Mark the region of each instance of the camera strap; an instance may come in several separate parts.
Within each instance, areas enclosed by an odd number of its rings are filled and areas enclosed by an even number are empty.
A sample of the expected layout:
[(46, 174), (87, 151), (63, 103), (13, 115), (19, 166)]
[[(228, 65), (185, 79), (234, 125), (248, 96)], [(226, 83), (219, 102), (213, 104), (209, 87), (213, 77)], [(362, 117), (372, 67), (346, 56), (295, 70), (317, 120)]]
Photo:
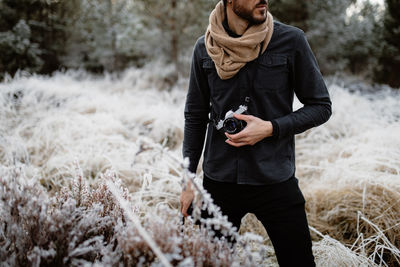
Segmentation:
[(257, 69), (258, 61), (260, 57), (262, 54), (262, 49), (264, 42), (263, 40), (260, 44), (260, 48), (259, 53), (257, 58), (252, 61), (247, 63), (248, 65), (248, 71), (247, 73), (248, 79), (247, 83), (248, 81), (249, 86), (247, 91), (247, 95), (245, 94), (244, 98), (244, 102), (247, 107), (248, 107), (249, 104), (251, 99), (250, 97), (251, 93), (251, 90), (254, 90), (254, 81), (256, 80), (257, 76)]
[[(262, 53), (262, 49), (264, 41), (260, 43), (260, 50), (257, 58), (250, 62), (246, 63), (248, 69), (247, 74), (247, 84), (250, 86), (246, 86), (246, 88), (250, 88), (244, 93), (243, 101), (241, 102), (243, 103), (238, 110), (240, 114), (241, 112), (241, 107), (245, 106), (247, 111), (251, 100), (250, 94), (251, 96), (251, 90), (254, 89), (254, 82), (257, 76), (257, 64), (260, 57)], [(218, 121), (217, 117), (218, 117), (213, 108), (213, 105), (211, 100), (211, 121), (213, 122), (214, 126), (217, 130), (221, 130), (222, 126), (221, 125), (221, 120)], [(240, 90), (240, 94), (242, 95), (242, 90)]]

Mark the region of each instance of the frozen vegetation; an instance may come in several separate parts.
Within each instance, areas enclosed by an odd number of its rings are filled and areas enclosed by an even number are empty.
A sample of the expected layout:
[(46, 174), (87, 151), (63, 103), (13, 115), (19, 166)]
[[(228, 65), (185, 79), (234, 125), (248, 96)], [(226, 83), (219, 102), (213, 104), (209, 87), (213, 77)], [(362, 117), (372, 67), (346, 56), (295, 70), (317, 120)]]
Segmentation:
[[(95, 77), (82, 72), (55, 73), (52, 77), (18, 75), (0, 84), (0, 260), (4, 266), (74, 266), (78, 265), (111, 266), (261, 266), (277, 266), (273, 249), (263, 228), (252, 214), (246, 216), (239, 231), (230, 227), (201, 186), (201, 169), (195, 181), (197, 186), (197, 199), (203, 199), (203, 203), (217, 218), (203, 222), (204, 227), (199, 228), (187, 220), (184, 226), (178, 210), (180, 190), (190, 176), (181, 157), (181, 146), (183, 135), (183, 111), (187, 80), (179, 80), (174, 88), (166, 90), (171, 69), (158, 67), (154, 64), (143, 69), (130, 69), (119, 75)], [(373, 88), (363, 83), (332, 77), (327, 80), (333, 104), (333, 115), (326, 124), (296, 136), (296, 149), (297, 175), (305, 197), (317, 266), (400, 266), (400, 93), (389, 88)], [(239, 241), (235, 250), (223, 240), (215, 240), (206, 230), (211, 224), (233, 233)], [(297, 108), (302, 106), (297, 100), (293, 105)]]

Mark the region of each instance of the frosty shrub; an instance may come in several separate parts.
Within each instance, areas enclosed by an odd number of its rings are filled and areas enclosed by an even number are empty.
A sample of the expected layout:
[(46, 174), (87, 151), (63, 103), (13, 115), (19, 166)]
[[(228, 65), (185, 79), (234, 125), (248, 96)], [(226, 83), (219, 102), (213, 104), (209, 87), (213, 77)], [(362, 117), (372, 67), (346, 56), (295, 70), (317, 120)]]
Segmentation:
[[(97, 262), (105, 265), (109, 264), (116, 265), (122, 262), (127, 266), (152, 263), (157, 260), (153, 252), (134, 226), (126, 220), (123, 212), (105, 183), (100, 182), (97, 186), (91, 188), (87, 185), (78, 168), (76, 176), (70, 186), (63, 187), (56, 195), (50, 196), (38, 182), (37, 177), (29, 178), (25, 176), (22, 167), (1, 168), (0, 178), (1, 206), (0, 244), (1, 242), (0, 257), (1, 261), (12, 266), (72, 266)], [(230, 266), (233, 260), (228, 244), (223, 241), (213, 239), (204, 228), (186, 228), (181, 225), (177, 212), (167, 208), (160, 208), (139, 216), (143, 226), (166, 256), (170, 262), (177, 264), (183, 260), (188, 264), (189, 260), (198, 265), (207, 265)], [(112, 175), (106, 175), (104, 179), (110, 179), (119, 189), (123, 198), (128, 199), (128, 192), (120, 186), (120, 181)]]
[(124, 218), (117, 206), (107, 197), (107, 193), (100, 187), (91, 191), (85, 184), (80, 175), (70, 190), (64, 188), (54, 196), (50, 196), (35, 177), (27, 178), (22, 167), (14, 167), (6, 168), (2, 167), (0, 175), (1, 206), (1, 214), (0, 243), (2, 244), (0, 253), (1, 261), (12, 266), (47, 266), (60, 266), (77, 265), (87, 261), (92, 262), (100, 258), (105, 249), (105, 245), (111, 241), (114, 235), (114, 226), (119, 218)]

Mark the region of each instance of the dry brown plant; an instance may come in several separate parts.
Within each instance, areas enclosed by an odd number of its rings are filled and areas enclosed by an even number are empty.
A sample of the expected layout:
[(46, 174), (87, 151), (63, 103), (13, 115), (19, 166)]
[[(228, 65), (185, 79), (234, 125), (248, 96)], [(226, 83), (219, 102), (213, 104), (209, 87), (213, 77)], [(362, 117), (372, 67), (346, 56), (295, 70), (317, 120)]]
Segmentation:
[[(333, 188), (326, 185), (316, 186), (310, 186), (309, 191), (305, 191), (306, 203), (306, 207), (309, 223), (322, 233), (330, 236), (355, 250), (361, 250), (356, 247), (362, 247), (363, 251), (358, 251), (364, 253), (368, 256), (381, 251), (378, 247), (385, 241), (377, 242), (365, 242), (366, 239), (373, 237), (381, 230), (388, 241), (396, 247), (400, 248), (400, 187), (391, 187), (376, 183), (368, 182), (356, 184), (347, 184)], [(400, 264), (400, 259), (396, 253), (387, 248), (382, 248), (382, 258), (376, 257), (378, 263), (381, 259), (391, 266), (395, 266)], [(369, 218), (365, 221), (361, 218)]]

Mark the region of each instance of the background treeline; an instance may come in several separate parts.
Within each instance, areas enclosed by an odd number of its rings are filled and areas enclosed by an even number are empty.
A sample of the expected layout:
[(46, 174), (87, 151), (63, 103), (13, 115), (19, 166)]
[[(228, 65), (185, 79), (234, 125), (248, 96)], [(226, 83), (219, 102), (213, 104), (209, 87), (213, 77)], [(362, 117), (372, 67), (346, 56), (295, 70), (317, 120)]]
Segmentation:
[[(186, 75), (190, 61), (191, 48), (198, 36), (204, 33), (207, 25), (209, 13), (216, 4), (217, 0), (168, 0), (164, 1), (154, 0), (0, 0), (0, 78), (7, 73), (14, 75), (18, 69), (47, 74), (59, 69), (72, 68), (84, 68), (92, 72), (119, 71), (131, 66), (142, 66), (148, 62), (156, 60), (174, 65), (178, 73)], [(365, 0), (270, 0), (270, 9), (275, 18), (283, 22), (299, 27), (305, 31), (324, 74), (343, 72), (360, 75), (369, 80), (389, 84), (395, 87), (400, 87), (400, 0), (385, 0), (384, 7)]]

